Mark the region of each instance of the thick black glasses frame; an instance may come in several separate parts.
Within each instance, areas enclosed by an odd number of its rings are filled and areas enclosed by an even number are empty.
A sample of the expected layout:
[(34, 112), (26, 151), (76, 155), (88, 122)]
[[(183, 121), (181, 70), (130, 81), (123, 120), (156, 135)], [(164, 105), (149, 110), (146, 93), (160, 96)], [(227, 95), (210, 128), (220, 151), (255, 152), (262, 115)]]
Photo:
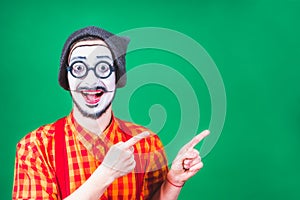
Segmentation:
[[(105, 61), (101, 61), (97, 63), (94, 67), (88, 67), (87, 64), (81, 61), (77, 61), (73, 62), (70, 66), (67, 66), (66, 70), (71, 73), (71, 75), (75, 78), (82, 78), (86, 77), (89, 71), (92, 70), (94, 72), (95, 76), (99, 78), (104, 79), (108, 78), (112, 73), (113, 72), (115, 71), (115, 68), (109, 63)], [(103, 77), (104, 76), (99, 76), (96, 72), (96, 67), (100, 64), (102, 63), (106, 63), (109, 66), (110, 70), (109, 74), (108, 75)], [(86, 73), (81, 76), (77, 76), (73, 74), (73, 66), (77, 63), (82, 63), (86, 68)]]

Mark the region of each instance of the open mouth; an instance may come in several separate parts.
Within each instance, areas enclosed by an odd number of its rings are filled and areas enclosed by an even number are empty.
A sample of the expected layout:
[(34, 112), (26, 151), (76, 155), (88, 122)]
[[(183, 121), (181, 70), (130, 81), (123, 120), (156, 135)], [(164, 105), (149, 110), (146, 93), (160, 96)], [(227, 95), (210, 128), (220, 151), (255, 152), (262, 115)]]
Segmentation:
[(104, 91), (102, 90), (85, 90), (81, 91), (81, 93), (85, 100), (88, 105), (94, 105), (98, 104), (101, 98), (101, 97), (104, 93)]

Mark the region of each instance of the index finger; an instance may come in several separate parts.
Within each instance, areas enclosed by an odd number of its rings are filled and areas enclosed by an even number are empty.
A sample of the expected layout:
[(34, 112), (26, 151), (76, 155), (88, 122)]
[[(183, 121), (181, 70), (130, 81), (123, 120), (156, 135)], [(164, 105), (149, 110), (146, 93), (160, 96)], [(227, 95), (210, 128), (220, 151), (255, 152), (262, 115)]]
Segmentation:
[(145, 131), (131, 138), (124, 143), (126, 147), (130, 147), (132, 146), (141, 140), (149, 136), (151, 134), (147, 131)]
[(209, 135), (210, 131), (208, 130), (204, 130), (204, 131), (197, 135), (189, 142), (185, 145), (186, 150), (187, 149), (191, 149), (195, 147), (193, 146), (195, 146), (204, 138), (208, 135)]

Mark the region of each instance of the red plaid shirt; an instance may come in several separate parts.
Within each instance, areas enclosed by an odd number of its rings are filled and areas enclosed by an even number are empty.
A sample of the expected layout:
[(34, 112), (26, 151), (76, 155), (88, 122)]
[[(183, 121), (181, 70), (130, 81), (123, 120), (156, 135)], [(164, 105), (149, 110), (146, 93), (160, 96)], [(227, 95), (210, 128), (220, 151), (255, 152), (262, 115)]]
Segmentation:
[[(13, 190), (13, 199), (59, 199), (59, 190), (56, 179), (55, 168), (55, 144), (54, 137), (55, 127), (53, 123), (41, 127), (25, 136), (17, 145), (14, 185)], [(78, 124), (71, 113), (66, 119), (66, 123), (64, 128), (65, 132), (66, 149), (68, 156), (68, 160), (70, 187), (71, 194), (86, 181), (101, 163), (110, 146), (121, 141), (126, 141), (131, 137), (148, 129), (129, 122), (122, 121), (112, 117), (112, 121), (106, 130), (100, 136), (90, 133)], [(136, 158), (144, 161), (138, 170), (145, 172), (143, 177), (142, 188), (140, 195), (141, 199), (149, 199), (160, 186), (166, 177), (168, 170), (166, 158), (161, 141), (156, 134), (152, 134), (151, 136), (141, 141), (134, 145)], [(115, 180), (107, 189), (100, 199), (136, 199), (136, 177), (134, 171), (126, 175)], [(130, 130), (130, 136), (126, 130)]]

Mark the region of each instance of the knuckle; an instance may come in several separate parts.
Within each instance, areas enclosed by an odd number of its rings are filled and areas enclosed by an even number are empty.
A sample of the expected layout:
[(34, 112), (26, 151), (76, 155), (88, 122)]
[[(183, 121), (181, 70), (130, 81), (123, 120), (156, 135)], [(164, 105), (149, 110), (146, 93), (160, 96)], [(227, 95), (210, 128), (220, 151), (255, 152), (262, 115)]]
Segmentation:
[(204, 166), (203, 162), (200, 162), (199, 166), (200, 164), (200, 168), (202, 168)]
[(193, 148), (193, 153), (197, 155), (199, 155), (200, 154), (198, 150), (194, 149)]

